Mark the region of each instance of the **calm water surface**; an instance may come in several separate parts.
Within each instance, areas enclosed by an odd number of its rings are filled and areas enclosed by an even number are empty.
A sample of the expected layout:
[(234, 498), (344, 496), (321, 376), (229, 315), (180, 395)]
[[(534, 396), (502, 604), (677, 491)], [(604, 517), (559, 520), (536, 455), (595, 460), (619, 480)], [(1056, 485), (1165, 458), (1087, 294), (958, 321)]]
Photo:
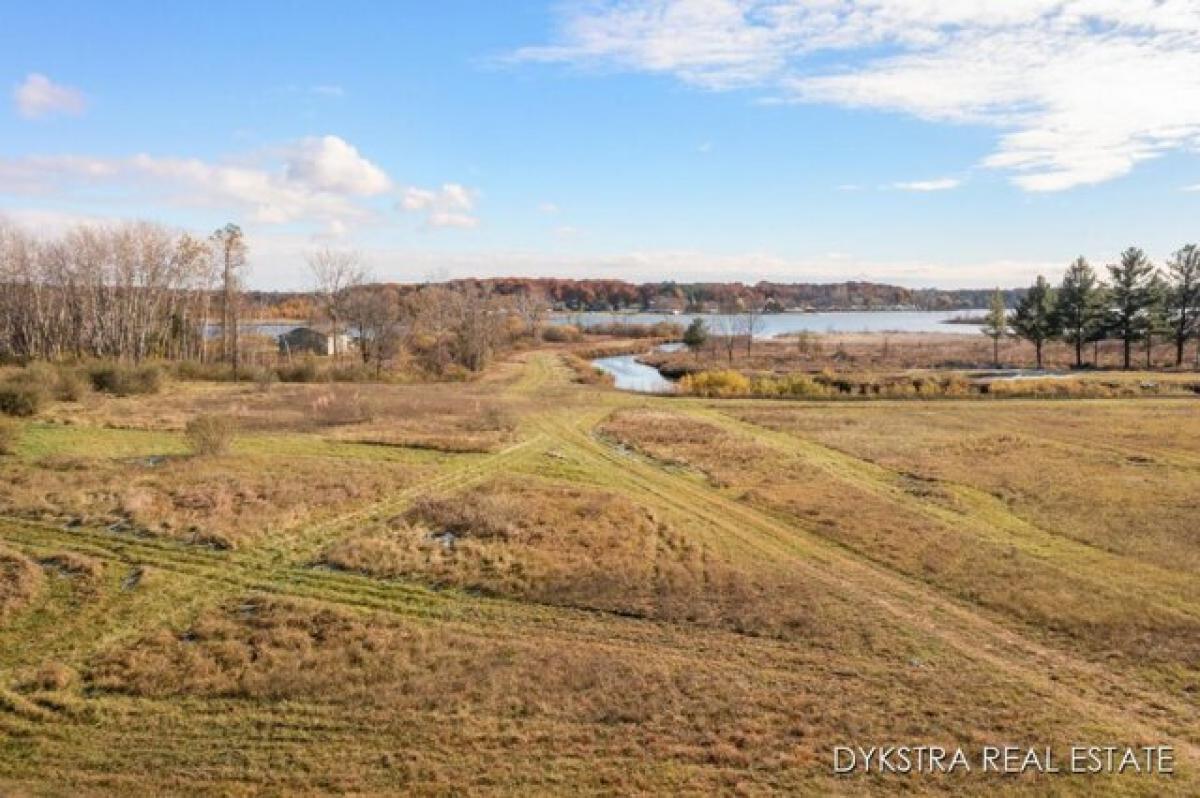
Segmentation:
[(676, 389), (675, 383), (664, 377), (656, 368), (637, 362), (635, 354), (600, 358), (591, 361), (593, 365), (614, 377), (614, 384), (617, 389), (644, 393), (673, 393)]
[[(757, 337), (767, 338), (802, 331), (817, 333), (888, 332), (971, 332), (978, 328), (973, 325), (951, 325), (943, 322), (956, 317), (981, 315), (982, 311), (956, 310), (952, 311), (857, 311), (765, 314), (762, 318), (762, 328)], [(584, 327), (614, 322), (649, 324), (665, 321), (688, 325), (695, 317), (703, 318), (710, 331), (718, 331), (726, 317), (718, 314), (678, 314), (585, 312), (587, 313), (556, 313), (551, 315), (556, 323), (573, 323)]]

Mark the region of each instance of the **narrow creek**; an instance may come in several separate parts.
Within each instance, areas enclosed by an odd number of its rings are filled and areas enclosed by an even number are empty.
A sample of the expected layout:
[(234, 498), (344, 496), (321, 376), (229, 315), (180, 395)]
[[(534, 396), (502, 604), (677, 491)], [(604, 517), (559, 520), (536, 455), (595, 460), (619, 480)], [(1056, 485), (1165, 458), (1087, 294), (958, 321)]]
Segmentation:
[[(676, 383), (665, 377), (655, 368), (637, 361), (638, 355), (623, 355), (593, 359), (592, 365), (613, 376), (615, 387), (621, 390), (643, 393), (657, 394), (674, 393), (677, 388)], [(661, 351), (676, 351), (683, 345), (679, 343), (667, 343), (657, 348)]]

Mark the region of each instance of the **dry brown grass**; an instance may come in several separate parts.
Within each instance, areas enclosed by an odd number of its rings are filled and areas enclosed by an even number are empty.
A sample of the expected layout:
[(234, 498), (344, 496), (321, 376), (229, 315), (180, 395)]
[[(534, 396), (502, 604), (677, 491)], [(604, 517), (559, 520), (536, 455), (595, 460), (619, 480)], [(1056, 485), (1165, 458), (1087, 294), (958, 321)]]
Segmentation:
[(38, 562), (45, 567), (54, 569), (64, 574), (86, 580), (97, 580), (102, 576), (104, 569), (104, 563), (92, 557), (69, 551), (59, 551), (41, 558)]
[(450, 586), (544, 603), (601, 610), (634, 616), (717, 625), (753, 634), (793, 636), (806, 629), (817, 598), (803, 584), (771, 569), (750, 572), (616, 493), (586, 488), (501, 480), (455, 496), (423, 499), (383, 528), (365, 528), (335, 543), (322, 555), (324, 564), (376, 576), (417, 578), (439, 586)]
[[(1110, 546), (1130, 558), (1152, 558), (1157, 566), (1179, 568), (1196, 561), (1195, 533), (1186, 510), (1196, 489), (1192, 473), (1109, 458), (1107, 470), (1094, 459), (1018, 436), (992, 437), (987, 451), (976, 447), (957, 424), (945, 430), (945, 449), (933, 444), (939, 410), (889, 410), (878, 412), (744, 407), (740, 415), (759, 424), (804, 431), (890, 468), (886, 470), (826, 460), (819, 449), (790, 451), (685, 415), (643, 410), (620, 412), (602, 426), (604, 433), (669, 465), (694, 468), (744, 502), (777, 513), (886, 567), (932, 583), (969, 602), (1000, 612), (1047, 634), (1064, 635), (1092, 655), (1119, 657), (1130, 663), (1155, 662), (1169, 670), (1193, 661), (1200, 653), (1200, 622), (1194, 614), (1165, 608), (1152, 592), (1129, 592), (1140, 576), (1127, 585), (1116, 581), (1117, 560), (1086, 569), (1079, 567), (1085, 551), (1047, 551), (1034, 529), (1027, 545), (1001, 531), (1007, 522), (987, 500), (991, 493), (961, 495), (948, 477), (987, 491), (1004, 490), (1042, 513), (1026, 512), (1024, 517), (1053, 533), (1073, 535), (1094, 546), (1100, 530), (1110, 530)], [(1200, 584), (1165, 575), (1163, 588), (1200, 606)], [(877, 456), (899, 448), (909, 455), (903, 458)], [(913, 424), (898, 435), (898, 417)], [(1160, 545), (1145, 546), (1147, 535)]]
[[(579, 619), (571, 628), (507, 631), (425, 624), (379, 615), (363, 615), (292, 601), (249, 595), (204, 612), (183, 630), (157, 630), (102, 651), (86, 668), (85, 685), (105, 693), (157, 699), (236, 699), (259, 707), (299, 708), (314, 723), (343, 716), (337, 728), (374, 728), (353, 750), (387, 751), (397, 738), (378, 733), (403, 718), (405, 743), (388, 757), (346, 754), (329, 789), (356, 791), (570, 790), (586, 785), (612, 793), (679, 791), (826, 792), (838, 784), (827, 776), (825, 740), (850, 737), (893, 740), (921, 728), (930, 740), (977, 740), (981, 728), (1018, 739), (1069, 739), (1085, 731), (1075, 711), (1049, 704), (949, 652), (928, 648), (908, 654), (886, 631), (837, 651), (790, 646), (720, 634), (705, 636), (701, 649), (670, 628), (639, 627), (635, 645), (625, 644), (614, 627)], [(971, 781), (912, 780), (908, 787), (918, 793), (959, 789)], [(572, 761), (586, 763), (585, 769), (563, 781), (559, 770)], [(290, 778), (311, 779), (312, 775), (295, 771)]]
[[(153, 397), (92, 396), (45, 412), (76, 424), (28, 423), (18, 456), (0, 459), (0, 506), (53, 519), (53, 525), (0, 519), (0, 536), (45, 586), (0, 631), (0, 792), (96, 794), (868, 794), (1148, 795), (1195, 792), (1200, 585), (1187, 555), (1185, 503), (1199, 466), (1200, 428), (1182, 401), (811, 403), (645, 398), (573, 384), (557, 349), (515, 356), (475, 382), (454, 386), (358, 386), (375, 404), (373, 419), (329, 426), (312, 417), (311, 401), (340, 385), (218, 386), (173, 383)], [(1182, 768), (1176, 778), (831, 777), (831, 746), (896, 742), (979, 744), (1176, 743)], [(198, 412), (230, 413), (251, 425), (227, 456), (185, 459), (181, 428)], [(449, 456), (330, 442), (360, 434), (492, 441), (496, 456)], [(1177, 538), (1170, 565), (1117, 533), (1140, 511)], [(187, 526), (217, 530), (239, 550), (215, 551), (124, 531), (200, 541)], [(1086, 502), (1097, 495), (1102, 513), (1127, 502), (1129, 518), (1089, 533)], [(1056, 479), (1037, 488), (1032, 478), (1044, 465)]]
[(294, 384), (276, 385), (268, 393), (246, 384), (179, 382), (170, 384), (160, 395), (121, 398), (95, 393), (79, 403), (54, 405), (42, 413), (43, 419), (70, 424), (154, 430), (182, 430), (198, 414), (232, 418), (242, 433), (318, 433), (331, 439), (445, 450), (451, 452), (478, 452), (494, 450), (512, 439), (515, 424), (509, 418), (506, 404), (488, 385), (468, 384), (449, 390), (443, 385), (386, 385)]
[(414, 479), (415, 472), (408, 466), (390, 462), (325, 458), (235, 454), (201, 458), (151, 457), (120, 460), (93, 457), (49, 456), (32, 463), (0, 462), (0, 502), (9, 512), (34, 518), (162, 536), (220, 548), (235, 548), (352, 504), (377, 500)]
[(1090, 545), (1170, 569), (1200, 572), (1200, 526), (1194, 523), (1195, 497), (1200, 489), (1199, 459), (1176, 461), (1173, 453), (1200, 452), (1200, 430), (1195, 422), (1197, 407), (1192, 401), (1153, 401), (1133, 405), (1093, 403), (1082, 414), (1076, 404), (1026, 404), (986, 409), (963, 406), (860, 408), (842, 413), (822, 407), (796, 413), (781, 409), (741, 409), (739, 416), (771, 428), (791, 432), (898, 472), (911, 473), (934, 484), (965, 485), (998, 498), (1008, 509), (1032, 523)]
[(0, 547), (0, 624), (27, 605), (42, 590), (43, 580), (42, 574), (36, 563), (21, 554)]
[[(748, 357), (743, 344), (735, 347), (733, 362), (729, 362), (724, 346), (713, 337), (701, 352), (655, 352), (647, 358), (675, 373), (731, 368), (753, 373), (789, 374), (793, 372), (846, 371), (894, 371), (912, 369), (980, 369), (994, 367), (992, 340), (973, 330), (967, 331), (948, 324), (944, 332), (912, 332), (812, 333), (801, 339), (794, 337), (756, 341)], [(1007, 337), (1000, 344), (1000, 362), (1004, 368), (1032, 368), (1035, 364), (1035, 352), (1032, 343)], [(1058, 342), (1048, 342), (1044, 350), (1044, 366), (1051, 369), (1068, 369), (1074, 362), (1073, 346)], [(1099, 369), (1117, 369), (1122, 364), (1120, 341), (1105, 341), (1099, 348)], [(1151, 361), (1156, 369), (1174, 364), (1173, 346), (1161, 341), (1155, 347)], [(1139, 369), (1146, 364), (1144, 352), (1139, 348), (1134, 351), (1133, 366)], [(1085, 362), (1093, 363), (1092, 346), (1085, 347)], [(1193, 365), (1190, 356), (1184, 365)]]

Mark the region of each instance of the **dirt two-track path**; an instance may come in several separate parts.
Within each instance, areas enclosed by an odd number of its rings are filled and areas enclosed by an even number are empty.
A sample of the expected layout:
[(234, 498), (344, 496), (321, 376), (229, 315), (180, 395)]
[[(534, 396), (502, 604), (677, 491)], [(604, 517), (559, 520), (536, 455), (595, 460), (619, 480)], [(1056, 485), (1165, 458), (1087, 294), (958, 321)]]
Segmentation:
[[(891, 619), (892, 623), (920, 631), (1008, 679), (1086, 717), (1102, 720), (1136, 738), (1172, 742), (1181, 764), (1200, 765), (1200, 705), (1179, 700), (1142, 684), (1132, 675), (1119, 673), (1036, 639), (973, 606), (952, 599), (928, 585), (867, 560), (791, 520), (782, 520), (730, 497), (700, 481), (610, 445), (593, 433), (594, 424), (608, 413), (570, 408), (535, 418), (535, 427), (559, 451), (580, 459), (599, 470), (619, 470), (623, 489), (632, 497), (653, 506), (668, 508), (709, 528), (773, 563), (784, 563), (832, 593), (851, 596), (864, 604), (864, 614)], [(718, 414), (702, 403), (659, 397), (625, 397), (612, 404), (658, 406), (752, 434), (752, 426)], [(562, 372), (543, 356), (529, 359), (525, 377), (514, 386), (517, 392), (546, 390)], [(790, 446), (785, 437), (760, 430), (757, 439), (773, 446)], [(796, 442), (793, 451), (817, 444)], [(837, 452), (839, 462), (848, 456)]]

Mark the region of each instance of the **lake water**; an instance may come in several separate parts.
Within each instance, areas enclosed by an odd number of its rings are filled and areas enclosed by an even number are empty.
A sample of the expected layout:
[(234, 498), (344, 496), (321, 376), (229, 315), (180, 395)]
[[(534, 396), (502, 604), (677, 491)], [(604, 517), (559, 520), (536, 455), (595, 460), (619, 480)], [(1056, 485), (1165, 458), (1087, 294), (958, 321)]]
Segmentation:
[[(265, 322), (245, 321), (238, 325), (240, 335), (258, 335), (278, 338), (302, 326), (306, 326), (305, 322), (281, 322), (275, 321)], [(209, 323), (205, 334), (207, 338), (212, 339), (220, 337), (222, 332), (222, 325), (218, 323)]]
[[(974, 325), (946, 324), (945, 320), (968, 315), (977, 317), (982, 311), (972, 310), (948, 311), (854, 311), (763, 314), (762, 327), (757, 337), (766, 338), (802, 331), (817, 333), (890, 332), (972, 332), (978, 328)], [(551, 316), (556, 323), (571, 323), (585, 327), (613, 322), (651, 324), (664, 321), (687, 325), (695, 318), (703, 318), (710, 332), (720, 331), (722, 322), (729, 317), (716, 314), (678, 314), (588, 312), (584, 313), (555, 313)]]

